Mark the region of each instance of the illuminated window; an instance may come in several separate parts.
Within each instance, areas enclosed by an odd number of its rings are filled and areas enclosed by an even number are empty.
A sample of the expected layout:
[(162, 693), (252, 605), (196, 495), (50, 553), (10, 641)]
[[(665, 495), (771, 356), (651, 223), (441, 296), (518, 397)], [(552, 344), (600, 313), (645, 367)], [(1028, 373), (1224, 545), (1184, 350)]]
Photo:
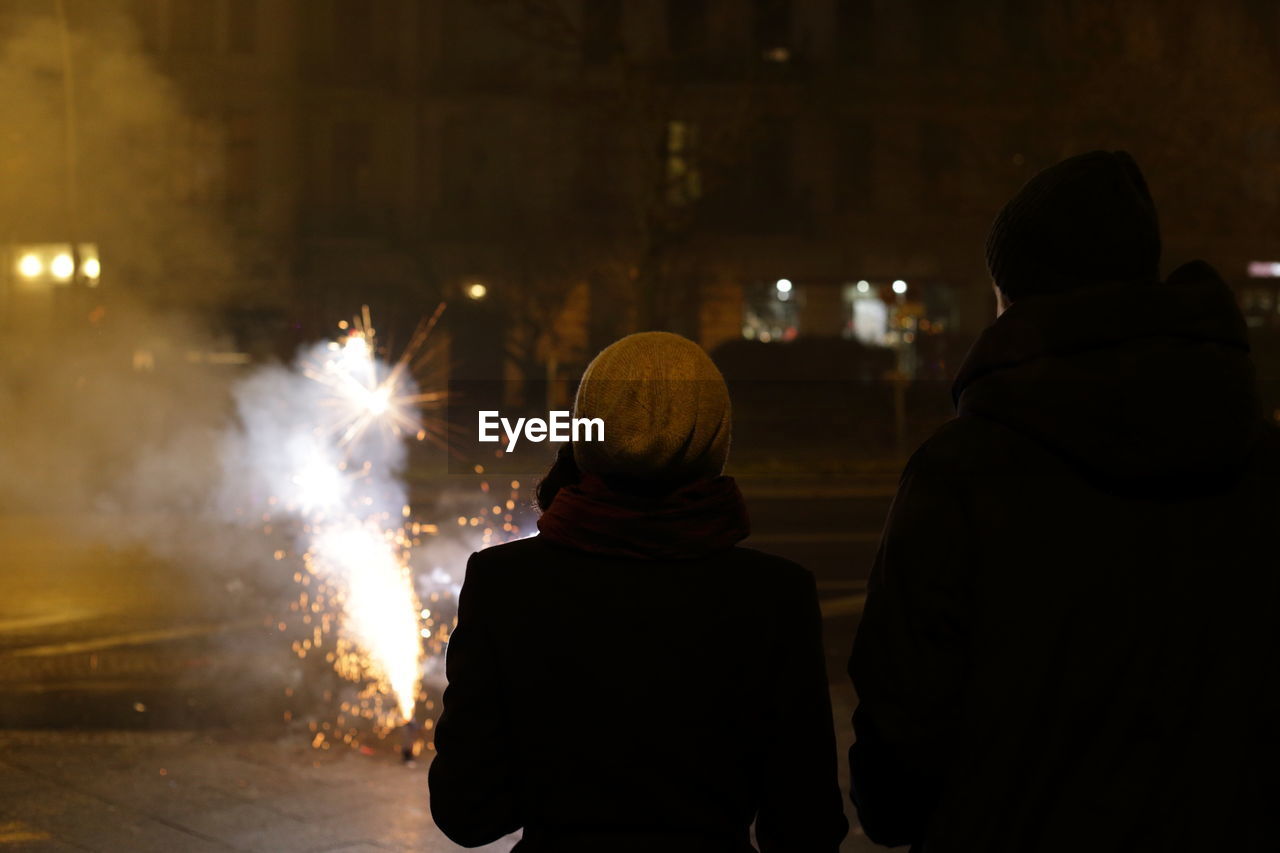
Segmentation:
[[(761, 281), (744, 288), (743, 317), (742, 333), (744, 338), (768, 343), (792, 340), (796, 337), (798, 330), (798, 302), (802, 301), (800, 297), (800, 288), (786, 279)], [(779, 282), (787, 282), (785, 289), (779, 289)]]
[(685, 205), (697, 200), (702, 194), (701, 174), (697, 161), (697, 126), (690, 122), (674, 120), (668, 122), (665, 143), (666, 165), (666, 185), (668, 202), (675, 205)]
[(860, 298), (852, 301), (852, 336), (867, 345), (885, 345), (888, 333), (888, 310), (886, 305), (880, 298)]

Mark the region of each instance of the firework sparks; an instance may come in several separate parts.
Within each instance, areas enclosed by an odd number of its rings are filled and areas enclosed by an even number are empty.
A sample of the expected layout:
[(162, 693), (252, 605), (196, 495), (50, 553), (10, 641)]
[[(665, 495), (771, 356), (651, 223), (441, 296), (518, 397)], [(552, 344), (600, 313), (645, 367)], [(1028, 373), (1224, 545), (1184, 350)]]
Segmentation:
[[(458, 526), (414, 520), (402, 478), (410, 439), (446, 445), (447, 422), (429, 415), (446, 394), (421, 389), (441, 386), (439, 364), (425, 344), (440, 311), (418, 329), (396, 362), (381, 357), (367, 310), (352, 323), (341, 323), (338, 338), (306, 348), (293, 368), (271, 367), (258, 370), (235, 389), (243, 429), (230, 453), (240, 459), (234, 494), (249, 489), (263, 531), (291, 531), (297, 534), (297, 549), (276, 549), (275, 561), (293, 565), (298, 594), (284, 620), (273, 616), (268, 623), (292, 638), (292, 651), (300, 658), (319, 656), (354, 688), (340, 702), (327, 690), (323, 699), (337, 703), (335, 718), (309, 726), (315, 749), (341, 744), (363, 748), (361, 730), (370, 726), (379, 739), (398, 729), (412, 749), (421, 731), (430, 750), (434, 706), (423, 685), (436, 689), (442, 676), (438, 664), (453, 626), (461, 553), (523, 535), (516, 514), (520, 483), (480, 483), (480, 505), (458, 519)], [(441, 553), (449, 554), (447, 569), (439, 563)], [(426, 720), (414, 718), (419, 707)], [(410, 560), (420, 565), (416, 577)]]
[(443, 394), (421, 393), (414, 379), (415, 361), (440, 311), (417, 331), (402, 357), (393, 363), (380, 359), (367, 308), (354, 324), (343, 323), (340, 339), (315, 345), (301, 355), (295, 369), (272, 368), (261, 371), (236, 390), (243, 427), (241, 450), (254, 462), (249, 469), (257, 493), (267, 495), (263, 531), (282, 523), (297, 531), (302, 565), (294, 577), (301, 590), (291, 608), (305, 633), (292, 643), (299, 658), (320, 652), (341, 677), (361, 686), (358, 700), (343, 712), (369, 720), (383, 732), (413, 717), (423, 671), (424, 622), (409, 562), (414, 533), (405, 527), (410, 514), (401, 473), (407, 461), (407, 441), (439, 435), (443, 427), (422, 415), (423, 405), (443, 401)]

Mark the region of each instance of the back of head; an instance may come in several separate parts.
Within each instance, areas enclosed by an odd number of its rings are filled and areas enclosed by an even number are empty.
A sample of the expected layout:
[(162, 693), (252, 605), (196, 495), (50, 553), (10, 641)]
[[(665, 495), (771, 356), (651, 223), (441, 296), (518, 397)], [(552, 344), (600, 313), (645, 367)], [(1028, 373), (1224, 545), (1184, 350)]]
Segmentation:
[(1141, 171), (1128, 152), (1096, 151), (1069, 158), (1037, 174), (1004, 206), (993, 223), (986, 246), (986, 257), (991, 276), (1008, 301), (1042, 293), (1055, 293), (1108, 282), (1153, 282), (1158, 280), (1161, 243), (1155, 206)]
[(601, 351), (584, 372), (574, 404), (575, 418), (600, 418), (604, 424), (603, 442), (574, 442), (573, 453), (578, 467), (585, 473), (647, 483), (675, 485), (721, 475), (727, 458), (731, 433), (731, 412), (728, 391), (720, 371), (701, 347), (686, 338), (666, 332), (645, 332), (625, 337)]

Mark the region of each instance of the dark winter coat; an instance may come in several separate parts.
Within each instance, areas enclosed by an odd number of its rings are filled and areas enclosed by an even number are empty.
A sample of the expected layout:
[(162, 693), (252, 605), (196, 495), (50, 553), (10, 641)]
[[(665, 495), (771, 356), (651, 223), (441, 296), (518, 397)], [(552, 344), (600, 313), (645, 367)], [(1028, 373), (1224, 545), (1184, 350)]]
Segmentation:
[(549, 524), (540, 536), (487, 549), (471, 557), (447, 654), (448, 686), (435, 736), (436, 754), (430, 772), (432, 814), (445, 835), (466, 847), (482, 845), (524, 827), (520, 853), (629, 853), (740, 853), (752, 850), (748, 830), (754, 818), (761, 851), (835, 853), (846, 830), (836, 772), (836, 757), (815, 584), (807, 570), (779, 558), (736, 546), (685, 559), (623, 557), (551, 543)]
[(955, 384), (959, 413), (910, 459), (884, 533), (850, 667), (859, 697), (851, 762), (855, 802), (868, 837), (934, 853), (1069, 851), (1256, 851), (1280, 849), (1275, 728), (1280, 720), (1277, 601), (1280, 515), (1280, 440), (1259, 413), (1243, 321), (1229, 290), (1202, 264), (1162, 284), (1106, 286), (1017, 302), (978, 339)]

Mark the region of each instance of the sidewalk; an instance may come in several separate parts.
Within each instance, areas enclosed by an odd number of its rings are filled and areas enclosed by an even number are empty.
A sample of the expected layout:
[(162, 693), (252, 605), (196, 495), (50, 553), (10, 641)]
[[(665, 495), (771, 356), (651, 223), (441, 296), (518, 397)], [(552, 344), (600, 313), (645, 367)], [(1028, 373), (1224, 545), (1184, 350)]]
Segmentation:
[[(389, 744), (381, 754), (366, 755), (350, 750), (313, 751), (304, 738), (256, 739), (228, 733), (10, 731), (0, 731), (0, 850), (36, 853), (78, 851), (145, 853), (374, 853), (378, 851), (415, 851), (433, 853), (460, 851), (434, 827), (429, 814), (426, 763), (404, 766)], [(871, 853), (876, 849), (856, 830), (841, 847), (845, 853)], [(504, 853), (514, 847), (515, 837), (479, 849), (488, 853)]]
[[(389, 745), (385, 755), (366, 756), (350, 750), (313, 751), (305, 739), (247, 740), (230, 734), (101, 732), (0, 731), (0, 849), (30, 851), (115, 851), (204, 853), (208, 851), (260, 851), (264, 853), (371, 853), (375, 851), (457, 851), (431, 823), (425, 762), (409, 767), (401, 764)], [(513, 838), (480, 849), (487, 851), (509, 851)]]

